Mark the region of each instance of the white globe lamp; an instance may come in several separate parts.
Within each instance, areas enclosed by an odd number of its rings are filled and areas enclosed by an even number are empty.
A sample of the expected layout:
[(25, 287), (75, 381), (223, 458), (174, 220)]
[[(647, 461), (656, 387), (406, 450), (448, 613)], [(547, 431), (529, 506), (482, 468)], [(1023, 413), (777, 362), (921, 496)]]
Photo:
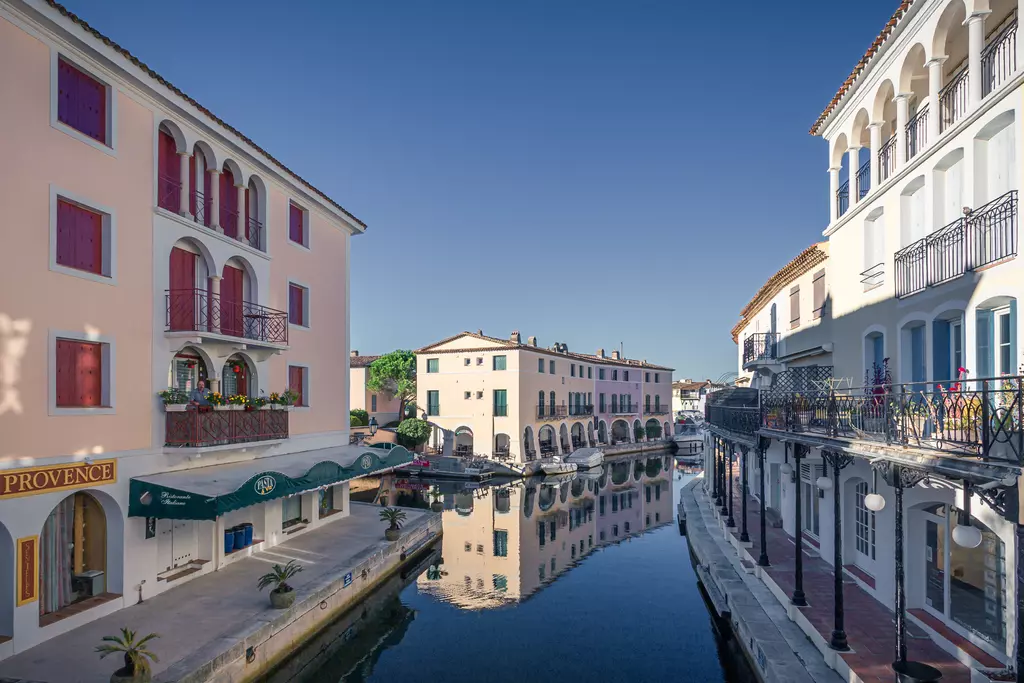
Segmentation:
[(872, 493), (865, 496), (864, 504), (867, 509), (873, 512), (878, 512), (884, 509), (886, 502), (884, 498), (879, 494), (876, 493)]
[(832, 482), (830, 478), (825, 476), (821, 476), (816, 479), (815, 483), (818, 489), (824, 491), (829, 491), (832, 487)]
[(972, 549), (978, 547), (982, 541), (982, 534), (979, 529), (971, 525), (957, 525), (953, 530), (952, 535), (953, 541), (959, 546)]

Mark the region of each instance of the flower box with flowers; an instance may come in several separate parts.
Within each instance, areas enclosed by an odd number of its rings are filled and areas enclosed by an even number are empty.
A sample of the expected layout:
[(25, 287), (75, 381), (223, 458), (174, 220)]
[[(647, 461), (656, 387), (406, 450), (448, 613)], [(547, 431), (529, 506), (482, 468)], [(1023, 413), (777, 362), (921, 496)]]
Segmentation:
[(240, 394), (236, 394), (228, 397), (227, 399), (227, 403), (230, 409), (239, 411), (245, 409), (248, 402), (247, 396)]
[(184, 391), (180, 389), (171, 387), (156, 394), (162, 399), (166, 412), (183, 412), (187, 409), (188, 399), (188, 394)]
[(229, 410), (230, 409), (224, 396), (219, 392), (211, 392), (207, 398), (209, 403), (215, 411)]

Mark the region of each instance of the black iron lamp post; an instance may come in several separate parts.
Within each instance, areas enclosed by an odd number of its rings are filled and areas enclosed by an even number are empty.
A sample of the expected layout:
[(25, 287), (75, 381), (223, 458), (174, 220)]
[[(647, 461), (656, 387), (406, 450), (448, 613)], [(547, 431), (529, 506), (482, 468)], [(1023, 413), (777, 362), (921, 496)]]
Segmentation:
[(378, 423), (375, 417), (371, 417), (369, 421), (369, 428), (370, 436), (373, 437), (376, 433), (378, 429)]
[(795, 494), (795, 531), (795, 582), (794, 589), (791, 599), (791, 604), (802, 607), (807, 605), (805, 594), (803, 590), (803, 574), (802, 547), (803, 543), (802, 524), (802, 513), (801, 494), (799, 483), (801, 460), (810, 447), (795, 442), (793, 446), (793, 457), (795, 464), (794, 470), (797, 482)]
[(913, 488), (927, 476), (925, 472), (883, 460), (873, 465), (886, 482), (894, 489), (895, 540), (895, 579), (896, 583), (895, 596), (896, 636), (895, 652), (896, 658), (891, 666), (900, 681), (907, 682), (929, 683), (941, 679), (941, 673), (936, 669), (923, 663), (907, 661), (906, 622), (905, 569), (904, 564), (903, 491), (907, 488)]
[(842, 551), (840, 478), (841, 470), (853, 463), (853, 457), (838, 451), (823, 451), (823, 458), (832, 468), (832, 479), (834, 523), (834, 629), (831, 636), (830, 647), (838, 651), (848, 651), (849, 647), (844, 626), (844, 617), (843, 560)]
[(715, 505), (716, 509), (720, 509), (723, 503), (720, 484), (720, 450), (721, 452), (720, 438), (715, 435), (713, 452), (714, 468), (713, 472), (714, 484), (714, 491)]
[(727, 527), (734, 529), (736, 526), (733, 514), (733, 482), (734, 478), (733, 473), (734, 450), (735, 446), (732, 442), (727, 442), (727, 447), (726, 458), (728, 465), (727, 475), (728, 479), (728, 510)]
[(739, 537), (740, 543), (749, 543), (747, 511), (748, 477), (747, 471), (749, 447), (745, 445), (740, 445), (741, 458), (741, 532)]
[(770, 439), (763, 437), (759, 437), (758, 446), (759, 476), (760, 500), (759, 504), (760, 508), (760, 553), (758, 561), (758, 565), (762, 567), (766, 567), (770, 566), (769, 558), (767, 552), (766, 529), (766, 512), (765, 469), (766, 452), (770, 444)]

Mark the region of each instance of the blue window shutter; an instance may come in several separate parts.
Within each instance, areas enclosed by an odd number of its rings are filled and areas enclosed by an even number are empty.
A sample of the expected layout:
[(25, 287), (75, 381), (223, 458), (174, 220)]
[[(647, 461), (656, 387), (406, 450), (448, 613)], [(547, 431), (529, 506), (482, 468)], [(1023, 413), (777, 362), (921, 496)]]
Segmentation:
[[(932, 379), (937, 383), (944, 383), (950, 381), (955, 371), (951, 370), (950, 331), (950, 322), (945, 320), (935, 320), (933, 324), (933, 366)], [(935, 390), (935, 387), (929, 387), (930, 390)]]

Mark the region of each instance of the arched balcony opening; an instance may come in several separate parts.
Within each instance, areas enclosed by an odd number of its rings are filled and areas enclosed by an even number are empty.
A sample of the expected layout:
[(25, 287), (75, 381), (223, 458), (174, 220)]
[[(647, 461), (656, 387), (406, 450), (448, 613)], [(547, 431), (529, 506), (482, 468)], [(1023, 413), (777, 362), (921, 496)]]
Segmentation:
[(265, 252), (267, 247), (264, 227), (265, 223), (266, 189), (261, 179), (256, 176), (251, 176), (245, 194), (245, 208), (246, 212), (245, 219), (246, 231), (245, 235), (248, 245), (253, 248)]
[(245, 188), (241, 186), (242, 178), (242, 173), (237, 163), (229, 159), (222, 166), (219, 181), (219, 224), (225, 235), (233, 239), (244, 239), (245, 229), (245, 216), (244, 209), (246, 205), (245, 194)]
[(458, 456), (468, 457), (472, 455), (474, 451), (474, 435), (471, 428), (464, 426), (460, 426), (455, 433), (455, 454)]
[(644, 431), (647, 440), (652, 441), (660, 439), (663, 433), (663, 429), (659, 420), (652, 418), (645, 423)]
[(849, 162), (847, 158), (847, 153), (849, 146), (847, 137), (845, 133), (841, 133), (835, 141), (833, 146), (830, 171), (834, 194), (833, 201), (834, 210), (833, 217), (838, 218), (844, 215), (850, 206), (850, 185)]
[(557, 454), (557, 447), (555, 441), (555, 433), (554, 428), (550, 425), (543, 425), (538, 432), (538, 437), (539, 449), (541, 457), (548, 457)]
[(628, 443), (630, 441), (629, 426), (625, 420), (615, 420), (612, 424), (611, 432), (612, 444)]
[(572, 451), (584, 447), (583, 434), (583, 428), (582, 424), (577, 422), (572, 424), (571, 431), (571, 437)]
[(966, 112), (970, 104), (969, 85), (969, 30), (965, 23), (967, 18), (965, 3), (961, 0), (954, 0), (944, 10), (937, 24), (933, 40), (932, 54), (938, 57), (945, 57), (941, 67), (941, 76), (939, 100), (940, 113), (939, 132), (943, 132), (959, 120)]
[(895, 173), (896, 165), (897, 114), (895, 100), (895, 89), (891, 81), (886, 80), (881, 85), (876, 93), (873, 105), (871, 123), (877, 127), (878, 133), (876, 156), (877, 179), (879, 186)]
[(495, 458), (501, 460), (508, 459), (510, 454), (510, 437), (506, 434), (496, 434), (495, 437), (494, 454)]
[(193, 150), (189, 176), (189, 211), (196, 223), (212, 228), (215, 224), (213, 197), (213, 187), (211, 170), (217, 169), (215, 158), (211, 149), (204, 143), (196, 143)]
[(850, 139), (850, 153), (851, 158), (848, 163), (849, 167), (856, 170), (854, 181), (850, 183), (851, 189), (850, 197), (852, 203), (857, 203), (867, 195), (871, 187), (871, 152), (872, 148), (871, 131), (871, 119), (867, 109), (861, 108), (855, 116)]
[(182, 153), (187, 151), (185, 140), (180, 130), (172, 123), (165, 121), (160, 124), (158, 130), (157, 205), (161, 208), (176, 214), (187, 212), (187, 204), (183, 202), (183, 172), (186, 168), (182, 163)]
[(198, 387), (198, 382), (203, 382), (205, 387), (213, 389), (210, 379), (216, 379), (215, 375), (211, 377), (210, 371), (204, 355), (196, 348), (192, 346), (185, 346), (174, 355), (168, 367), (168, 388), (175, 389), (187, 396)]
[(221, 369), (221, 393), (225, 398), (233, 396), (255, 397), (260, 395), (257, 376), (255, 366), (248, 358), (241, 354), (233, 354), (226, 361)]
[[(901, 69), (897, 96), (906, 99), (905, 145), (904, 158), (909, 161), (924, 148), (928, 141), (928, 119), (930, 114), (928, 105), (929, 93), (929, 80), (925, 49), (921, 44), (916, 44), (908, 51)], [(898, 101), (897, 106), (901, 106)]]

